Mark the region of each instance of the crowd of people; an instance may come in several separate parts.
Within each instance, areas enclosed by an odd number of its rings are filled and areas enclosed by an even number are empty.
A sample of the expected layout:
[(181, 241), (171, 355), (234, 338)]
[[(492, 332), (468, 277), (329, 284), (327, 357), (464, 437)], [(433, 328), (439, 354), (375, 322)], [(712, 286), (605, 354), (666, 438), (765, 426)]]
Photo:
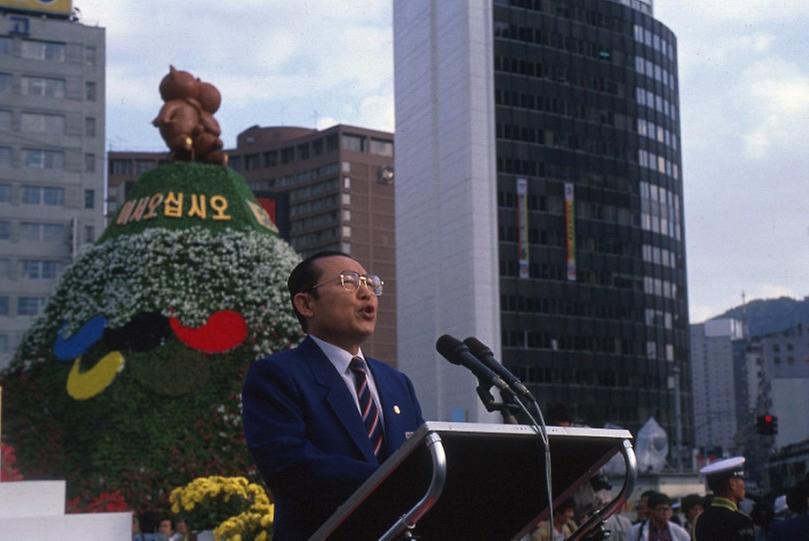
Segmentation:
[[(708, 488), (707, 495), (692, 494), (675, 499), (664, 493), (653, 490), (643, 491), (634, 502), (634, 521), (627, 511), (611, 516), (604, 524), (602, 531), (591, 535), (585, 539), (599, 540), (606, 538), (617, 541), (809, 541), (809, 477), (789, 488), (784, 496), (776, 498), (763, 498), (747, 495), (744, 483), (743, 458), (738, 457), (721, 461), (702, 469)], [(531, 541), (562, 541), (570, 537), (592, 509), (590, 505), (581, 503), (578, 491), (577, 498), (571, 498), (555, 508), (552, 528), (546, 520), (530, 536)], [(596, 498), (604, 504), (609, 497), (607, 492)]]
[(138, 514), (133, 514), (132, 521), (132, 541), (196, 541), (197, 537), (194, 533), (190, 531), (186, 522), (181, 519), (177, 520), (171, 517), (163, 516), (150, 512)]

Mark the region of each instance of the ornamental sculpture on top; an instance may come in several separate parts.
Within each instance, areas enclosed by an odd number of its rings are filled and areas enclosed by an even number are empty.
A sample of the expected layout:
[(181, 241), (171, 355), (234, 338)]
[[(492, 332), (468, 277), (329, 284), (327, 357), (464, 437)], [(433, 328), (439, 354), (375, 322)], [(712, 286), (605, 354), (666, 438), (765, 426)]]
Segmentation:
[(152, 124), (159, 129), (160, 134), (171, 151), (172, 159), (180, 161), (194, 161), (227, 166), (228, 155), (222, 151), (223, 143), (219, 137), (221, 133), (220, 127), (213, 115), (219, 108), (221, 103), (221, 95), (216, 87), (195, 77), (189, 72), (177, 70), (170, 65), (170, 71), (162, 80), (159, 86), (160, 95), (165, 103)]

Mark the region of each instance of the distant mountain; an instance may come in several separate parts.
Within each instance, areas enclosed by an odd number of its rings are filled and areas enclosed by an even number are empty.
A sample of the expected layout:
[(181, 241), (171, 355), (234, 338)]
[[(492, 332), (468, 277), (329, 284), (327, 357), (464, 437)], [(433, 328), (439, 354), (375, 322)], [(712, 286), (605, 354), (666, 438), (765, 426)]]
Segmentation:
[[(774, 299), (758, 299), (748, 302), (745, 308), (749, 331), (752, 336), (761, 335), (784, 330), (800, 323), (809, 324), (809, 296), (801, 300), (788, 297), (781, 297)], [(743, 308), (741, 305), (728, 310), (724, 313), (711, 319), (730, 318), (742, 320)]]

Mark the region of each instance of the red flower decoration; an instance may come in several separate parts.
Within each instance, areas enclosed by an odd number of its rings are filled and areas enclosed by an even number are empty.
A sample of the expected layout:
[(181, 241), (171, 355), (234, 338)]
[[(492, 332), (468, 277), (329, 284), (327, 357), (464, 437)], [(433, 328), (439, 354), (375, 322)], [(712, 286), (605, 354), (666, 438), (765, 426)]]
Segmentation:
[(14, 449), (11, 445), (0, 443), (0, 458), (2, 461), (2, 466), (0, 469), (0, 481), (19, 481), (23, 480), (23, 476), (16, 468), (16, 459)]
[(183, 326), (177, 317), (169, 318), (170, 326), (180, 341), (191, 348), (209, 354), (223, 353), (240, 345), (246, 338), (248, 334), (248, 326), (243, 316), (238, 312), (231, 310), (223, 310), (213, 313), (203, 325), (195, 328)]

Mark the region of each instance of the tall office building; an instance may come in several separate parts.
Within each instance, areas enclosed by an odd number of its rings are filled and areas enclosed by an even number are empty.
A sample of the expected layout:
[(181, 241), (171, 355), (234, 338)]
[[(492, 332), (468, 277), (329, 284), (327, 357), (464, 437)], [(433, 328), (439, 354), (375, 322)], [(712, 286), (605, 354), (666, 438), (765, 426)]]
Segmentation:
[(86, 26), (75, 19), (69, 2), (20, 1), (0, 1), (0, 175), (0, 368), (7, 365), (22, 335), (42, 309), (62, 270), (85, 244), (93, 242), (103, 229), (105, 105), (105, 33), (103, 28)]
[(429, 419), (492, 419), (477, 403), (473, 380), (438, 358), (432, 344), (442, 332), (462, 338), (472, 334), (489, 344), (505, 365), (526, 382), (543, 404), (566, 403), (577, 419), (597, 425), (607, 421), (635, 429), (653, 415), (669, 433), (674, 445), (691, 443), (691, 407), (676, 45), (675, 35), (653, 17), (651, 0), (471, 0), (467, 2), (410, 1), (394, 3), (394, 32), (396, 131), (396, 204), (400, 366), (413, 378)]
[(730, 319), (717, 319), (690, 326), (691, 361), (693, 374), (693, 394), (695, 429), (695, 445), (709, 451), (720, 447), (724, 453), (740, 453), (744, 445), (740, 431), (751, 428), (753, 415), (747, 398), (746, 357), (747, 342), (741, 321)]
[[(322, 250), (341, 250), (357, 258), (370, 271), (380, 275), (385, 283), (385, 290), (379, 306), (377, 331), (363, 346), (364, 353), (392, 363), (396, 363), (396, 283), (393, 186), (393, 134), (354, 126), (337, 125), (324, 130), (295, 127), (251, 127), (237, 135), (237, 148), (227, 150), (230, 167), (243, 175), (259, 200), (275, 219), (283, 235), (303, 258)], [(167, 160), (166, 153), (148, 152), (114, 152), (109, 155), (109, 208), (115, 208), (142, 173)]]

